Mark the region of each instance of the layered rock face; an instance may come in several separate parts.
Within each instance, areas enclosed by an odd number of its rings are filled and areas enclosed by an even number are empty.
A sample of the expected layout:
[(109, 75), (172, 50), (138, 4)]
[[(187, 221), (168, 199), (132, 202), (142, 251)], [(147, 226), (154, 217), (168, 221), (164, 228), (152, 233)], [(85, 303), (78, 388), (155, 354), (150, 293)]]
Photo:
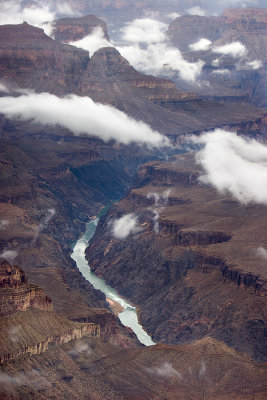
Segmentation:
[(8, 80), (24, 88), (33, 88), (40, 92), (42, 89), (56, 91), (59, 93), (65, 93), (69, 91), (69, 85), (73, 85), (89, 61), (89, 56), (87, 51), (70, 46), (64, 45), (56, 41), (45, 35), (43, 30), (24, 23), (17, 25), (4, 25), (0, 26), (0, 74), (2, 79)]
[[(87, 52), (72, 46), (64, 45), (46, 36), (43, 31), (25, 24), (2, 26), (2, 41), (0, 45), (2, 64), (0, 62), (0, 78), (5, 80), (10, 87), (16, 85), (40, 91), (46, 91), (59, 95), (71, 93), (90, 97), (95, 101), (112, 105), (137, 119), (142, 120), (163, 133), (174, 136), (173, 141), (182, 134), (220, 127), (232, 127), (236, 129), (242, 124), (246, 127), (248, 134), (252, 132), (264, 132), (264, 113), (246, 102), (242, 105), (232, 101), (228, 104), (223, 104), (221, 100), (216, 102), (204, 101), (192, 93), (186, 93), (177, 89), (172, 81), (153, 77), (138, 73), (129, 64), (114, 48), (106, 48), (98, 50), (90, 60)], [(5, 35), (10, 37), (9, 41), (5, 41)], [(36, 39), (29, 41), (32, 34)], [(246, 99), (242, 93), (242, 102)]]
[[(230, 197), (220, 195), (210, 187), (206, 187), (198, 183), (198, 177), (201, 172), (195, 164), (191, 155), (182, 155), (170, 162), (153, 162), (140, 167), (136, 187), (132, 189), (128, 196), (111, 208), (106, 218), (100, 221), (95, 235), (87, 251), (87, 256), (93, 270), (140, 307), (140, 319), (155, 340), (173, 344), (199, 339), (206, 335), (210, 335), (241, 351), (245, 352), (259, 360), (265, 360), (267, 355), (264, 343), (266, 336), (266, 289), (267, 278), (264, 260), (259, 257), (256, 250), (260, 245), (266, 248), (267, 244), (265, 216), (267, 207), (256, 205), (242, 205)], [(121, 241), (113, 237), (111, 227), (114, 219), (133, 212), (139, 221), (140, 231)]]
[(69, 342), (60, 347), (55, 347), (43, 354), (32, 356), (30, 361), (25, 359), (20, 362), (21, 369), (17, 372), (11, 362), (2, 367), (0, 390), (1, 398), (18, 400), (22, 398), (37, 397), (41, 394), (43, 399), (60, 398), (64, 396), (74, 399), (88, 399), (101, 400), (106, 399), (141, 400), (148, 399), (159, 400), (163, 399), (192, 400), (214, 399), (249, 400), (253, 397), (258, 400), (266, 400), (266, 368), (253, 362), (250, 358), (209, 337), (194, 343), (178, 346), (160, 345), (132, 350), (125, 350), (117, 349), (99, 339), (87, 338), (73, 342)]
[(51, 299), (45, 295), (42, 289), (35, 285), (28, 283), (25, 274), (22, 269), (16, 266), (12, 266), (4, 260), (0, 262), (0, 316), (3, 316), (20, 310), (25, 311), (31, 307), (47, 311), (48, 310), (52, 310), (52, 306)]
[(88, 15), (78, 18), (65, 18), (59, 19), (54, 22), (54, 27), (53, 34), (56, 40), (66, 43), (79, 40), (88, 35), (92, 33), (95, 28), (99, 27), (102, 29), (105, 39), (109, 40), (106, 24), (102, 20), (98, 18), (93, 15)]
[(265, 61), (266, 55), (264, 49), (266, 45), (267, 13), (266, 9), (256, 9), (246, 8), (244, 9), (227, 9), (220, 17), (207, 17), (188, 15), (183, 16), (178, 18), (171, 23), (168, 29), (168, 36), (177, 47), (182, 51), (189, 51), (189, 45), (196, 42), (202, 38), (206, 38), (218, 45), (221, 43), (230, 43), (238, 39), (242, 43), (247, 45), (250, 55)]
[(225, 31), (231, 27), (231, 23), (226, 21), (226, 18), (220, 17), (208, 17), (193, 15), (184, 15), (174, 20), (170, 25), (168, 29), (167, 33), (171, 41), (182, 51), (188, 51), (189, 45), (197, 41), (202, 38), (206, 38), (212, 41), (219, 39), (223, 35)]
[(3, 259), (0, 264), (0, 338), (1, 344), (0, 363), (1, 363), (19, 358), (26, 354), (39, 354), (47, 350), (49, 343), (58, 344), (65, 343), (73, 339), (79, 339), (84, 336), (100, 336), (100, 324), (89, 323), (79, 324), (60, 317), (53, 312), (51, 299), (47, 297), (41, 288), (28, 282), (24, 272), (20, 267), (11, 265)]

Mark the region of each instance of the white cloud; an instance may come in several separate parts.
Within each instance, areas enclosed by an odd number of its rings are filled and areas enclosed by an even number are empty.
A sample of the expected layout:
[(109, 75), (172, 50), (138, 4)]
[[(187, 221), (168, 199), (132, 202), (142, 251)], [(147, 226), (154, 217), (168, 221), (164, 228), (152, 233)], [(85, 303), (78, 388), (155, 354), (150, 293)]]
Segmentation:
[(148, 209), (152, 211), (153, 215), (152, 222), (153, 220), (153, 228), (155, 233), (158, 234), (159, 234), (159, 211), (158, 213), (157, 209), (149, 208)]
[(137, 19), (127, 24), (125, 27), (121, 28), (121, 32), (123, 33), (122, 38), (124, 41), (132, 43), (157, 43), (165, 41), (165, 34), (164, 32), (168, 29), (168, 25), (162, 22), (147, 18)]
[(165, 362), (159, 367), (155, 367), (147, 368), (147, 371), (152, 374), (160, 377), (169, 378), (174, 378), (176, 377), (180, 379), (182, 378), (182, 376), (177, 370), (173, 368), (172, 364), (167, 362)]
[(246, 55), (247, 51), (246, 47), (241, 43), (237, 41), (231, 43), (220, 46), (217, 46), (212, 49), (213, 52), (218, 54), (229, 55), (235, 58), (237, 58), (242, 57)]
[[(47, 386), (51, 387), (51, 383), (46, 380), (40, 373), (33, 369), (28, 371), (20, 372), (14, 375), (10, 375), (5, 373), (0, 372), (0, 384), (3, 385), (11, 385), (14, 387), (25, 386), (39, 388), (39, 389), (43, 388)], [(4, 389), (8, 391), (8, 387)]]
[(115, 238), (120, 239), (124, 239), (128, 237), (131, 233), (134, 234), (140, 231), (141, 229), (138, 225), (137, 217), (133, 214), (127, 214), (114, 221), (112, 225), (112, 233)]
[(45, 229), (49, 222), (53, 217), (56, 213), (55, 209), (53, 208), (49, 208), (51, 209), (47, 209), (46, 214), (42, 221), (40, 223), (36, 230), (33, 240), (33, 244), (35, 243), (40, 233)]
[(0, 16), (0, 24), (17, 24), (21, 23), (25, 21), (32, 25), (39, 27), (45, 30), (45, 34), (52, 35), (52, 27), (51, 23), (55, 17), (55, 13), (51, 11), (50, 6), (46, 5), (41, 2), (37, 4), (33, 4), (23, 8), (18, 1), (11, 0), (7, 2), (1, 3)]
[(195, 6), (193, 7), (192, 7), (186, 10), (187, 13), (191, 15), (205, 16), (207, 15), (207, 11), (206, 11), (200, 7), (199, 6)]
[(59, 125), (68, 129), (76, 135), (84, 134), (97, 137), (105, 141), (114, 140), (120, 143), (127, 144), (134, 142), (140, 144), (147, 144), (148, 146), (159, 147), (169, 145), (169, 140), (158, 132), (153, 130), (143, 122), (132, 119), (122, 112), (110, 106), (95, 103), (88, 97), (80, 97), (73, 94), (63, 98), (47, 93), (30, 93), (16, 97), (9, 96), (0, 98), (0, 112), (10, 118), (18, 118), (25, 121), (29, 120), (35, 123), (39, 123), (52, 126)]
[(136, 45), (123, 46), (117, 47), (119, 51), (137, 70), (147, 74), (151, 74), (157, 76), (178, 74), (183, 80), (194, 82), (199, 76), (205, 63), (201, 60), (199, 60), (195, 63), (191, 63), (185, 60), (179, 50), (166, 43), (159, 43), (157, 44), (151, 44), (146, 48), (142, 48)]
[(201, 364), (199, 372), (199, 377), (203, 377), (206, 373), (207, 368), (205, 362), (203, 361), (201, 361)]
[(190, 50), (195, 51), (203, 51), (208, 50), (211, 43), (211, 41), (205, 38), (201, 38), (199, 41), (189, 45)]
[(150, 198), (154, 199), (154, 208), (149, 207), (148, 209), (153, 213), (153, 215), (152, 219), (154, 227), (153, 228), (156, 234), (159, 234), (159, 214), (166, 206), (167, 205), (169, 196), (171, 192), (171, 189), (166, 189), (163, 193), (151, 192), (147, 194), (147, 198), (150, 199)]
[(10, 0), (6, 1), (2, 1), (0, 11), (0, 25), (7, 24), (19, 24), (25, 21), (31, 25), (44, 29), (45, 33), (51, 37), (53, 33), (53, 27), (52, 22), (56, 17), (57, 13), (68, 16), (79, 16), (80, 14), (75, 11), (66, 3), (60, 3), (56, 5), (56, 9), (54, 11), (47, 2), (43, 1), (36, 1), (34, 4), (30, 2), (24, 7), (21, 0)]
[(152, 74), (156, 76), (166, 75), (167, 76), (178, 75), (183, 79), (187, 81), (194, 82), (201, 73), (205, 61), (199, 60), (195, 63), (191, 63), (185, 60), (179, 50), (171, 45), (165, 32), (167, 25), (158, 20), (144, 19), (135, 20), (122, 29), (123, 33), (123, 43), (116, 47), (123, 57), (124, 57), (139, 71), (148, 74)]
[(92, 352), (92, 350), (88, 344), (81, 342), (77, 342), (73, 348), (68, 353), (73, 356), (77, 356), (82, 353), (91, 354)]
[(10, 91), (6, 86), (6, 85), (0, 82), (0, 92), (9, 93)]
[(13, 343), (17, 343), (19, 341), (21, 334), (21, 325), (17, 325), (19, 326), (14, 326), (10, 327), (9, 331), (8, 332), (9, 338)]
[(213, 70), (212, 72), (213, 74), (222, 75), (227, 75), (231, 74), (230, 70), (226, 69), (216, 69), (218, 70)]
[(261, 258), (262, 259), (267, 260), (267, 250), (263, 247), (262, 246), (258, 247), (255, 251), (255, 255)]
[(172, 20), (173, 20), (180, 17), (181, 15), (176, 12), (172, 12), (174, 13), (170, 13), (166, 15), (166, 17)]
[(163, 193), (151, 192), (147, 194), (147, 198), (150, 199), (150, 198), (154, 198), (154, 206), (157, 207), (165, 207), (168, 201), (169, 196), (171, 192), (171, 191), (170, 187), (169, 189), (166, 189)]
[(8, 220), (0, 219), (0, 230), (2, 230), (6, 228), (9, 223), (9, 221)]
[(213, 64), (211, 65), (215, 67), (219, 66), (220, 62), (220, 60), (221, 59), (217, 58), (213, 60), (211, 64)]
[(77, 41), (69, 42), (70, 45), (74, 45), (74, 46), (82, 48), (89, 51), (89, 53), (91, 56), (95, 53), (94, 52), (103, 47), (113, 47), (111, 43), (104, 37), (104, 33), (101, 27), (98, 27), (94, 28), (90, 35), (87, 36)]
[(236, 69), (239, 70), (255, 70), (260, 69), (263, 65), (262, 61), (260, 60), (255, 60), (251, 61), (247, 61), (244, 63), (240, 63), (236, 65)]
[(57, 4), (56, 5), (57, 13), (61, 15), (63, 15), (67, 17), (69, 16), (73, 16), (77, 17), (81, 16), (81, 13), (76, 10), (73, 10), (69, 4), (67, 3), (59, 3)]
[(247, 140), (239, 136), (235, 133), (218, 129), (204, 134), (199, 137), (192, 137), (191, 141), (205, 146), (197, 153), (197, 160), (203, 167), (205, 174), (200, 178), (201, 182), (212, 185), (221, 193), (229, 193), (243, 204), (252, 203), (267, 204), (267, 146), (260, 143), (255, 140)]
[(178, 75), (186, 81), (195, 82), (200, 74), (205, 63), (201, 59), (194, 63), (186, 61), (179, 50), (171, 45), (165, 32), (168, 25), (159, 21), (146, 18), (142, 19), (136, 19), (121, 29), (122, 35), (120, 44), (107, 41), (104, 37), (104, 33), (100, 27), (96, 28), (90, 35), (78, 41), (72, 42), (70, 44), (80, 47), (89, 51), (91, 55), (97, 50), (102, 47), (111, 46), (116, 47), (120, 54), (128, 60), (131, 65), (139, 71), (148, 74), (152, 74), (156, 76), (169, 76)]
[(14, 260), (18, 255), (18, 251), (16, 250), (7, 250), (3, 251), (0, 255), (0, 258), (3, 258), (7, 260), (7, 261), (12, 263)]

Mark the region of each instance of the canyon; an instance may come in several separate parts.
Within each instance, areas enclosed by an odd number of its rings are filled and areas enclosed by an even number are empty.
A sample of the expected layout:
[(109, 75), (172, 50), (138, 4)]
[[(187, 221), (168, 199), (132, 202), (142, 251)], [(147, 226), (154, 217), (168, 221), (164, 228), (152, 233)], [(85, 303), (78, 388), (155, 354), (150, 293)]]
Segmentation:
[[(112, 206), (106, 217), (100, 220), (96, 233), (87, 250), (87, 256), (92, 269), (140, 308), (140, 321), (151, 335), (154, 341), (172, 344), (177, 344), (199, 339), (207, 335), (223, 341), (238, 350), (244, 352), (261, 361), (266, 361), (266, 274), (265, 261), (258, 256), (256, 250), (260, 244), (266, 248), (266, 205), (243, 205), (230, 196), (220, 195), (214, 188), (201, 184), (198, 179), (202, 172), (191, 154), (175, 156), (167, 162), (150, 162), (140, 167), (134, 188), (119, 202)], [(115, 239), (110, 228), (113, 220), (132, 212), (138, 219), (141, 231), (122, 240)], [(154, 205), (155, 196), (163, 201), (168, 189), (170, 193), (162, 205)], [(159, 214), (155, 230), (155, 213)]]
[[(75, 135), (69, 130), (58, 125), (48, 125), (0, 115), (0, 334), (1, 348), (0, 397), (6, 400), (26, 398), (115, 399), (173, 399), (264, 400), (266, 396), (266, 264), (254, 251), (260, 246), (266, 249), (266, 205), (241, 205), (229, 195), (222, 195), (210, 186), (198, 182), (202, 172), (192, 153), (187, 154), (186, 135), (222, 128), (266, 142), (267, 111), (262, 82), (266, 70), (265, 47), (266, 13), (251, 11), (227, 11), (220, 17), (183, 16), (169, 25), (168, 34), (175, 46), (182, 30), (189, 29), (182, 39), (191, 43), (206, 32), (217, 46), (230, 39), (246, 38), (246, 44), (264, 64), (260, 72), (243, 73), (234, 81), (215, 79), (216, 86), (204, 89), (197, 86), (189, 89), (184, 83), (140, 73), (112, 46), (99, 49), (94, 54), (66, 43), (88, 36), (95, 27), (101, 27), (107, 40), (109, 35), (106, 23), (93, 14), (88, 15), (54, 20), (54, 39), (27, 23), (0, 26), (0, 97), (15, 97), (32, 92), (53, 94), (60, 97), (73, 95), (90, 98), (95, 102), (110, 106), (168, 136), (173, 147), (165, 150), (134, 144), (125, 145), (114, 141), (103, 142), (97, 136)], [(122, 325), (103, 294), (86, 281), (71, 258), (72, 247), (85, 230), (85, 225), (107, 205), (111, 206), (107, 214), (101, 218), (86, 253), (91, 268), (137, 307), (139, 321), (158, 344), (147, 348), (141, 345), (131, 330)], [(137, 215), (140, 230), (123, 240), (113, 237), (111, 229), (113, 221), (129, 213)], [(211, 56), (204, 53), (207, 76), (212, 76)], [(115, 8), (126, 16), (129, 4), (117, 2)], [(185, 42), (183, 55), (193, 62), (200, 55), (187, 51)], [(103, 11), (111, 3), (107, 1), (92, 4)], [(233, 61), (226, 58), (222, 61), (226, 68), (233, 66)], [(80, 10), (87, 10), (87, 2), (80, 1)]]

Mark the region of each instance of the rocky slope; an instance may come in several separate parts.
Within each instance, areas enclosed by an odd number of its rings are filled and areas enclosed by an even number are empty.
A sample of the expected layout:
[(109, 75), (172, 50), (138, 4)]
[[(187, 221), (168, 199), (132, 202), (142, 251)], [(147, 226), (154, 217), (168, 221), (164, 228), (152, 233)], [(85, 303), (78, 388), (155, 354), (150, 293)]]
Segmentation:
[[(139, 170), (136, 186), (125, 198), (111, 208), (106, 218), (101, 220), (94, 237), (87, 251), (87, 256), (94, 271), (140, 307), (140, 320), (153, 336), (154, 340), (172, 344), (181, 343), (198, 339), (206, 335), (210, 335), (241, 351), (245, 352), (259, 360), (266, 360), (266, 284), (267, 280), (265, 262), (257, 254), (256, 249), (260, 246), (267, 247), (266, 226), (266, 207), (257, 205), (243, 206), (230, 197), (219, 195), (214, 189), (199, 184), (197, 179), (200, 173), (199, 167), (195, 165), (191, 155), (181, 155), (171, 162), (152, 162), (144, 165)], [(114, 219), (131, 212), (138, 218), (141, 231), (122, 240), (116, 239), (113, 235), (110, 227)]]
[(43, 399), (62, 398), (63, 395), (71, 399), (90, 399), (95, 400), (112, 399), (143, 400), (154, 399), (201, 400), (205, 399), (228, 400), (249, 400), (253, 398), (257, 400), (264, 400), (266, 396), (266, 365), (254, 364), (250, 358), (234, 351), (222, 343), (210, 338), (206, 338), (192, 344), (177, 346), (158, 345), (147, 348), (121, 351), (98, 339), (84, 338), (78, 342), (69, 342), (60, 347), (52, 348), (43, 354), (35, 355), (22, 361), (18, 371), (16, 363), (8, 363), (2, 367), (0, 389), (1, 396), (4, 400), (37, 397)]

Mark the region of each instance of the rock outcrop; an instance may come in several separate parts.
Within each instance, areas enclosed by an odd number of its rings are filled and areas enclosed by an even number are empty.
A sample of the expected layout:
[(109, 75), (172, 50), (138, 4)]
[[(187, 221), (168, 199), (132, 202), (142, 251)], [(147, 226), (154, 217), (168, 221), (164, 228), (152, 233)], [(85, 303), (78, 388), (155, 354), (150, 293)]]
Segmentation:
[(5, 261), (0, 261), (0, 317), (13, 313), (20, 310), (25, 311), (31, 307), (46, 311), (48, 310), (52, 310), (52, 303), (50, 298), (46, 296), (42, 289), (36, 285), (30, 284), (27, 281), (25, 274), (22, 269), (16, 266), (12, 266), (4, 260)]
[(53, 312), (51, 299), (47, 297), (41, 288), (28, 282), (24, 272), (20, 267), (11, 265), (3, 259), (0, 263), (0, 342), (1, 346), (0, 357), (0, 363), (20, 358), (25, 355), (39, 354), (48, 350), (49, 343), (60, 345), (74, 339), (79, 339), (85, 336), (100, 336), (100, 325), (92, 322), (83, 324), (64, 319)]
[(87, 36), (92, 33), (95, 29), (99, 27), (103, 32), (103, 37), (109, 41), (109, 38), (107, 28), (105, 22), (93, 15), (87, 15), (77, 18), (64, 18), (54, 21), (54, 27), (53, 34), (56, 40), (67, 43), (79, 40)]
[(1, 79), (11, 81), (11, 85), (17, 84), (19, 87), (28, 88), (33, 88), (38, 91), (48, 90), (62, 94), (70, 91), (70, 86), (73, 86), (86, 66), (89, 60), (89, 56), (88, 52), (73, 46), (65, 45), (58, 42), (45, 35), (43, 30), (32, 26), (26, 23), (16, 25), (4, 25), (0, 26), (0, 73)]

